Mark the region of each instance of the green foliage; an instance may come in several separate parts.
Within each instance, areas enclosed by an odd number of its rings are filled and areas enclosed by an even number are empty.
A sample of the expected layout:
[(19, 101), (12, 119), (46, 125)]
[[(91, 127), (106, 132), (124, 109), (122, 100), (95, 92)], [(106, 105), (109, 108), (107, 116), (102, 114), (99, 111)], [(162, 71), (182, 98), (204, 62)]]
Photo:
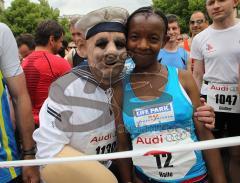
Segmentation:
[(199, 10), (205, 13), (206, 13), (206, 9), (205, 6), (206, 0), (188, 0), (189, 2), (189, 6), (188, 7), (191, 12), (191, 13), (196, 10)]
[(62, 26), (64, 28), (65, 34), (65, 38), (68, 42), (71, 41), (72, 37), (71, 39), (71, 33), (69, 31), (69, 23), (70, 23), (68, 19), (66, 18), (59, 18), (59, 21), (58, 21)]
[[(50, 19), (58, 21), (58, 18), (60, 13), (58, 9), (53, 9), (49, 4), (47, 0), (39, 0), (39, 3), (34, 3), (29, 0), (13, 0), (10, 7), (0, 13), (0, 21), (6, 23), (11, 29), (14, 35), (17, 36), (22, 33), (29, 33), (34, 34), (36, 28), (39, 22), (44, 21), (42, 20)], [(62, 24), (66, 26), (67, 23)], [(64, 28), (67, 30), (65, 26)]]
[(237, 17), (240, 18), (240, 5), (238, 5), (237, 10)]
[(160, 9), (166, 14), (174, 14), (180, 17), (180, 24), (182, 32), (184, 33), (188, 32), (188, 24), (190, 17), (192, 13), (193, 12), (197, 10), (203, 11), (205, 14), (205, 0), (153, 0), (153, 4), (155, 8), (159, 8)]

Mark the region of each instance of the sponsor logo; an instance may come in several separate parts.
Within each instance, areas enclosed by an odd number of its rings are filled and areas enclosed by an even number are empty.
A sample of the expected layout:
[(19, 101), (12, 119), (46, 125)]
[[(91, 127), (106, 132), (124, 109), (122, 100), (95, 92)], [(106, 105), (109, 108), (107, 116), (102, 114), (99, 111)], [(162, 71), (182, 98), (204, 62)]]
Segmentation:
[(212, 52), (213, 50), (213, 46), (211, 44), (207, 43), (206, 45), (206, 49), (208, 52)]
[(171, 111), (171, 107), (170, 104), (166, 105), (157, 107), (153, 107), (148, 109), (143, 109), (139, 110), (141, 109), (135, 111), (136, 118), (137, 117), (143, 116), (147, 115), (158, 114), (158, 113)]
[(182, 131), (183, 132), (178, 132), (172, 133), (165, 135), (164, 139), (168, 142), (172, 142), (181, 141), (186, 139), (191, 135), (186, 132)]
[(137, 142), (135, 143), (140, 144), (158, 144), (163, 143), (163, 140), (162, 135), (157, 135), (159, 136), (149, 137), (137, 137)]
[(101, 141), (107, 141), (111, 139), (116, 137), (116, 134), (114, 133), (110, 133), (106, 135), (96, 136), (94, 136), (90, 142), (91, 143), (97, 143)]
[(175, 142), (182, 141), (190, 137), (190, 133), (186, 131), (179, 131), (175, 130), (172, 132), (166, 133), (166, 134), (147, 136), (138, 136), (136, 140), (136, 144), (160, 144), (166, 142)]
[(238, 87), (236, 86), (232, 86), (230, 87), (226, 85), (218, 86), (220, 85), (217, 86), (213, 84), (212, 85), (210, 89), (212, 90), (221, 91), (237, 91), (238, 89)]

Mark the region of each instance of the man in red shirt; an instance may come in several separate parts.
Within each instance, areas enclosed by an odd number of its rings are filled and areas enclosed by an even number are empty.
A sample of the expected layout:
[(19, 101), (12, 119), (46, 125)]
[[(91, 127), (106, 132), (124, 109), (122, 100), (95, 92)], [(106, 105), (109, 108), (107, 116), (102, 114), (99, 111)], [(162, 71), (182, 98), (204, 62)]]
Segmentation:
[(32, 104), (32, 111), (34, 116), (35, 124), (39, 126), (39, 112), (42, 105), (48, 95), (48, 90), (52, 82), (70, 70), (71, 68), (68, 62), (62, 58), (55, 55), (57, 54), (62, 45), (64, 30), (57, 22), (52, 20), (41, 22), (38, 26), (36, 30), (35, 38), (36, 46), (35, 50), (23, 61), (22, 66), (24, 70), (26, 77), (28, 91), (30, 95)]

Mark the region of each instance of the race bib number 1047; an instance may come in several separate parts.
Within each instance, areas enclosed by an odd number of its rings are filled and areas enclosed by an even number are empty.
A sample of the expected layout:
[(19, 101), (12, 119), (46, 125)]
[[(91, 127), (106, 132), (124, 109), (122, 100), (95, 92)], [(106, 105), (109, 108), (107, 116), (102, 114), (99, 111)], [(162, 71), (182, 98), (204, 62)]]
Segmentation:
[(207, 103), (214, 108), (214, 110), (219, 112), (236, 113), (240, 113), (240, 104), (238, 91), (237, 89), (238, 85), (236, 84), (223, 84), (213, 83), (209, 83), (208, 86)]

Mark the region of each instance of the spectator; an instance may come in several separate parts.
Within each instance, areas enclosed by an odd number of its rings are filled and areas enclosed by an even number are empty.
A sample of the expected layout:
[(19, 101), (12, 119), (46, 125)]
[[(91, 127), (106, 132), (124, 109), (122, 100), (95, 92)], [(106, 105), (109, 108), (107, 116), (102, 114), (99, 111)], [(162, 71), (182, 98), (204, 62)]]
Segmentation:
[(34, 39), (34, 38), (31, 34), (25, 33), (27, 34), (22, 34), (16, 38), (17, 43), (18, 47), (19, 55), (20, 55), (20, 59), (21, 61), (30, 54), (31, 54), (33, 50), (34, 51), (36, 45)]
[[(191, 35), (192, 36), (188, 39), (184, 39), (182, 44), (183, 48), (189, 52), (190, 52), (191, 43), (193, 38), (199, 33), (208, 27), (208, 22), (207, 17), (203, 12), (199, 11), (194, 11), (191, 16), (189, 23), (189, 28)], [(194, 63), (192, 59), (190, 57), (190, 61), (189, 64), (191, 64), (191, 71), (193, 72), (194, 67)]]
[(180, 35), (180, 28), (177, 15), (172, 15), (172, 14), (167, 16), (168, 22), (168, 36), (169, 38), (165, 45), (163, 49), (160, 49), (160, 51), (158, 57), (159, 62), (165, 65), (172, 66), (182, 69), (186, 69), (185, 70), (188, 68), (189, 62), (188, 63), (189, 57), (187, 51), (186, 51), (181, 47), (179, 47), (178, 42), (178, 40), (177, 40)]
[(32, 110), (34, 117), (35, 122), (37, 127), (39, 124), (39, 112), (42, 105), (44, 101), (47, 97), (49, 88), (52, 82), (70, 70), (71, 68), (68, 62), (64, 59), (56, 55), (62, 46), (63, 37), (64, 31), (62, 27), (55, 21), (49, 20), (40, 23), (36, 29), (35, 39), (36, 45), (35, 51), (32, 52), (29, 56), (25, 58), (24, 62), (22, 64), (26, 77), (28, 91), (30, 95), (32, 104)]
[(183, 40), (183, 44), (181, 45), (185, 48), (184, 49), (190, 52), (191, 44), (193, 38), (199, 33), (208, 27), (208, 22), (207, 17), (203, 12), (199, 11), (194, 11), (191, 16), (190, 19), (189, 24), (189, 28), (191, 36), (190, 38), (186, 39)]
[[(74, 48), (66, 55), (65, 59), (67, 59), (72, 67), (74, 67), (84, 62), (85, 59), (86, 61), (86, 51), (83, 49), (85, 45), (85, 41), (86, 42), (84, 38), (83, 32), (80, 31), (76, 29), (75, 25), (79, 18), (75, 18), (70, 21), (70, 31), (72, 36), (72, 40), (73, 40), (76, 46), (76, 48)], [(80, 51), (81, 50), (83, 51)]]
[(68, 49), (68, 53), (71, 49), (75, 48), (73, 49), (77, 48), (75, 43), (72, 41), (68, 43), (68, 48), (67, 46)]

